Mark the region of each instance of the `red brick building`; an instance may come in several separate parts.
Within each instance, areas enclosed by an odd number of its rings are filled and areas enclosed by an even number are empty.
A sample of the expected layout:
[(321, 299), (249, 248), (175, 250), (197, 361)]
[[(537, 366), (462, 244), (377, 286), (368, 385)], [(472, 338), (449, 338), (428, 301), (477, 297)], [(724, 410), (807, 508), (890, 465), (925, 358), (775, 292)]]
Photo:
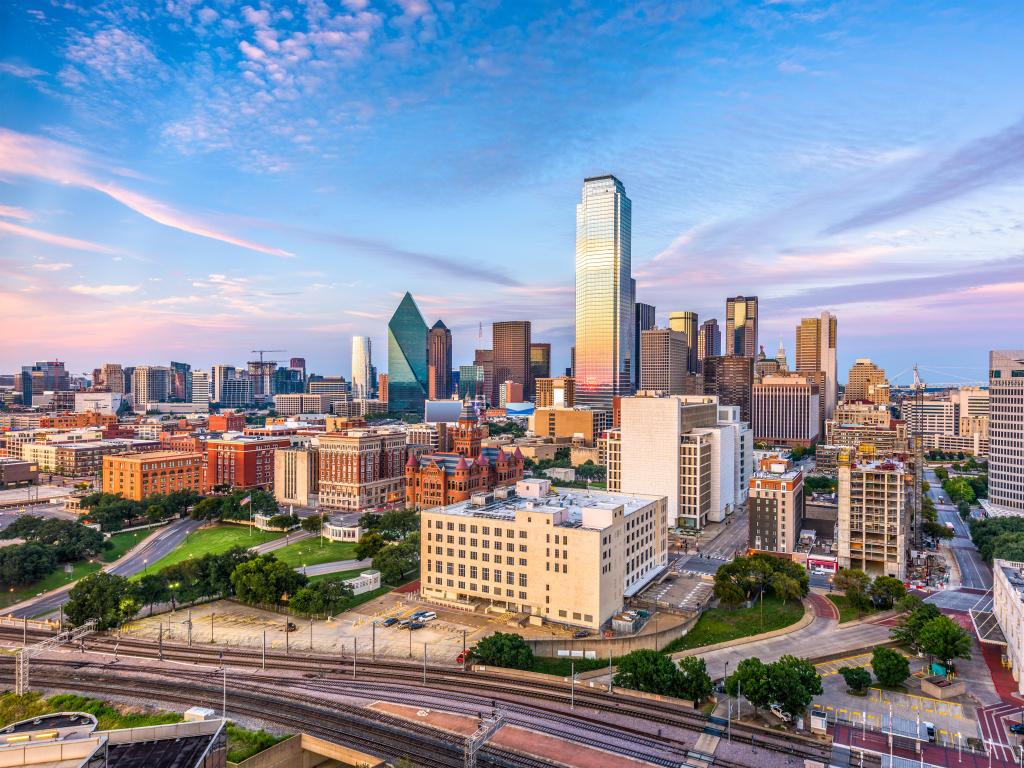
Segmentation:
[(212, 432), (243, 431), (246, 425), (246, 420), (244, 414), (233, 412), (225, 412), (218, 414), (210, 414), (207, 428)]
[(274, 479), (274, 455), (277, 449), (289, 447), (291, 442), (286, 438), (237, 437), (233, 439), (211, 439), (206, 442), (206, 460), (204, 468), (203, 487), (205, 491), (219, 485), (227, 485), (233, 488), (272, 488)]

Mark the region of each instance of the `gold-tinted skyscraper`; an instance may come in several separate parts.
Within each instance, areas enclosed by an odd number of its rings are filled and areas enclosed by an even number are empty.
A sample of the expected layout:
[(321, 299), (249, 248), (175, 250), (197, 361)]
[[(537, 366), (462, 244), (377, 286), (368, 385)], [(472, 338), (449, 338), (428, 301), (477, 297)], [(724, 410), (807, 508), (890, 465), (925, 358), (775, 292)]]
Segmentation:
[(634, 335), (634, 299), (631, 275), (631, 201), (626, 195), (621, 181), (611, 175), (585, 178), (581, 201), (577, 206), (576, 258), (576, 335), (574, 368), (577, 404), (610, 411), (614, 396), (629, 395), (632, 389), (632, 362)]
[(795, 363), (797, 372), (805, 374), (813, 374), (819, 371), (823, 376), (819, 393), (821, 397), (825, 419), (831, 419), (835, 408), (838, 390), (837, 375), (837, 318), (829, 312), (823, 312), (820, 317), (803, 318), (796, 329), (796, 344)]
[(696, 373), (698, 369), (698, 332), (699, 322), (697, 313), (689, 311), (669, 312), (669, 329), (675, 332), (685, 332), (688, 350), (687, 370), (691, 373)]
[(442, 321), (438, 320), (428, 333), (428, 398), (433, 399), (449, 399), (452, 394), (452, 339), (451, 332)]
[(757, 297), (739, 296), (727, 299), (726, 316), (726, 323), (725, 356), (735, 355), (755, 358), (758, 348), (758, 301)]
[(877, 404), (887, 404), (889, 400), (889, 387), (884, 370), (875, 365), (870, 359), (860, 358), (855, 361), (848, 374), (848, 381), (844, 393), (844, 402), (866, 401)]

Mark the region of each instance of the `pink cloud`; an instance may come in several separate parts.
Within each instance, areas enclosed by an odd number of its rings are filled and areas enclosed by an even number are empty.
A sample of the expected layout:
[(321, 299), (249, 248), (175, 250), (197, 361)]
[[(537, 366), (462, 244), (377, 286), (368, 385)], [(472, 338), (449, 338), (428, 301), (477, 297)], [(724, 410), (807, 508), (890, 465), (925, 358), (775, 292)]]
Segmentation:
[(61, 247), (98, 253), (115, 254), (121, 251), (103, 245), (80, 239), (46, 232), (10, 222), (0, 221), (0, 232), (7, 232), (14, 235), (32, 239)]
[(31, 213), (25, 209), (13, 206), (0, 205), (0, 217), (15, 219), (23, 221), (31, 221), (33, 217)]

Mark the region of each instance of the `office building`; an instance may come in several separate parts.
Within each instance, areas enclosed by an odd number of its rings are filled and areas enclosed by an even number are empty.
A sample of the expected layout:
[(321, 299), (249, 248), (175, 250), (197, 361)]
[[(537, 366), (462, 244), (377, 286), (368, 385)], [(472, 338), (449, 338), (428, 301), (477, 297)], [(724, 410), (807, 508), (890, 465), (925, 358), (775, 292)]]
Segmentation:
[(754, 361), (753, 357), (730, 355), (704, 358), (703, 381), (704, 394), (716, 396), (721, 404), (739, 406), (741, 413), (741, 419), (749, 423), (751, 419), (751, 406), (752, 388), (754, 379), (753, 370)]
[(112, 393), (124, 394), (126, 392), (125, 381), (125, 373), (120, 364), (112, 363), (104, 363), (101, 369), (101, 385)]
[(794, 447), (810, 447), (819, 438), (819, 392), (817, 384), (806, 377), (798, 375), (770, 375), (752, 385), (752, 425), (755, 441)]
[(597, 436), (608, 427), (608, 411), (580, 407), (552, 408), (536, 408), (528, 420), (528, 430), (537, 437), (549, 437), (568, 444), (570, 442), (592, 447)]
[(238, 378), (236, 369), (233, 365), (217, 364), (211, 367), (211, 394), (212, 402), (219, 403), (223, 402), (225, 381)]
[(274, 409), (277, 414), (283, 416), (292, 416), (302, 414), (324, 414), (332, 412), (332, 406), (337, 402), (349, 402), (347, 398), (335, 394), (321, 393), (312, 394), (306, 393), (304, 394), (279, 394), (274, 396)]
[(506, 321), (492, 323), (492, 345), (495, 381), (499, 386), (510, 381), (521, 385), (525, 398), (532, 397), (531, 362), (530, 356), (531, 340), (531, 325), (529, 321)]
[(192, 375), (191, 366), (186, 363), (172, 361), (169, 366), (170, 370), (170, 396), (172, 400), (187, 402), (192, 402)]
[(1024, 515), (1024, 404), (1024, 350), (990, 352), (989, 367), (989, 492), (986, 512), (998, 515)]
[(128, 499), (138, 501), (152, 494), (166, 494), (176, 491), (188, 490), (200, 492), (203, 457), (200, 453), (191, 453), (172, 451), (152, 451), (150, 452), (107, 455), (103, 457), (102, 472), (103, 492), (119, 494)]
[[(550, 343), (543, 343), (531, 342), (530, 347), (531, 381), (535, 382), (538, 379), (551, 377), (551, 347)], [(536, 385), (534, 384), (534, 395)]]
[(231, 408), (244, 408), (250, 406), (254, 401), (253, 388), (253, 382), (247, 376), (243, 378), (235, 378), (227, 379), (222, 382), (220, 405)]
[(895, 459), (873, 460), (855, 460), (846, 452), (841, 452), (838, 461), (838, 566), (844, 568), (861, 570), (872, 576), (883, 575), (904, 579), (909, 556), (910, 498), (913, 490), (913, 473), (903, 463)]
[(21, 379), (22, 402), (27, 406), (38, 404), (44, 392), (66, 391), (70, 389), (70, 377), (62, 361), (41, 361), (29, 366), (22, 366)]
[(725, 351), (725, 356), (739, 356), (754, 358), (758, 349), (758, 297), (738, 296), (727, 300), (726, 310)]
[(538, 379), (535, 383), (536, 392), (535, 401), (536, 408), (572, 408), (575, 404), (574, 379), (570, 376), (561, 376), (563, 377)]
[(671, 394), (697, 394), (695, 377), (691, 377), (687, 369), (689, 358), (687, 344), (687, 337), (684, 332), (663, 328), (655, 328), (641, 331), (640, 359), (641, 367), (639, 390), (656, 391)]
[(795, 551), (804, 514), (803, 473), (798, 469), (793, 469), (787, 460), (776, 456), (760, 459), (757, 469), (749, 481), (748, 518), (748, 546), (756, 551), (789, 554)]
[(718, 324), (717, 319), (709, 319), (702, 323), (698, 332), (697, 355), (698, 373), (703, 373), (703, 362), (705, 358), (719, 356), (721, 355), (721, 333)]
[(289, 361), (288, 369), (298, 372), (300, 378), (304, 381), (307, 375), (306, 362), (305, 358), (301, 357), (292, 357)]
[(631, 203), (621, 182), (612, 175), (584, 179), (581, 202), (577, 206), (575, 355), (573, 363), (577, 403), (586, 406), (610, 410), (613, 397), (631, 394), (633, 377), (634, 307), (631, 270)]
[(269, 400), (276, 392), (275, 385), (277, 366), (277, 361), (259, 360), (247, 362), (247, 374), (252, 384), (254, 401), (262, 401)]
[(475, 401), (485, 396), (485, 372), (483, 367), (478, 365), (463, 365), (459, 367), (459, 380), (458, 393), (460, 398), (468, 398)]
[(392, 508), (404, 504), (405, 492), (406, 435), (403, 428), (355, 428), (340, 432), (327, 433), (319, 438), (320, 480), (319, 501), (322, 508), (355, 511)]
[(350, 384), (342, 377), (327, 377), (313, 376), (307, 383), (308, 394), (326, 397), (328, 411), (337, 403), (349, 402), (352, 398)]
[(548, 480), (529, 480), (451, 505), (427, 510), (421, 514), (421, 597), (440, 604), (468, 608), (481, 604), (530, 616), (532, 620), (600, 630), (623, 608), (624, 599), (638, 593), (668, 566), (664, 498), (568, 489), (552, 489)]
[(125, 401), (125, 395), (111, 391), (109, 392), (75, 392), (74, 411), (78, 413), (97, 413), (109, 415), (116, 415), (121, 409)]
[(254, 488), (269, 489), (274, 485), (274, 455), (277, 450), (291, 446), (289, 437), (271, 438), (246, 435), (212, 438), (206, 441), (206, 454), (204, 490), (208, 491), (219, 486), (234, 488)]
[(848, 375), (848, 381), (843, 394), (843, 399), (848, 402), (863, 401), (878, 404), (889, 404), (889, 384), (886, 379), (885, 371), (874, 364), (868, 358), (859, 358), (851, 368)]
[(132, 388), (134, 402), (137, 410), (144, 409), (145, 404), (150, 403), (167, 402), (171, 396), (172, 388), (172, 368), (160, 366), (138, 366), (134, 369)]
[(955, 435), (958, 431), (958, 402), (945, 395), (939, 396), (923, 395), (920, 410), (916, 399), (912, 396), (908, 397), (903, 400), (900, 407), (900, 414), (912, 433), (920, 432), (925, 435)]
[(200, 370), (191, 371), (191, 403), (208, 407), (211, 401), (211, 381), (209, 372)]
[(378, 400), (386, 404), (388, 403), (389, 395), (389, 389), (388, 385), (389, 379), (387, 373), (380, 373), (377, 377)]
[(517, 382), (507, 380), (500, 385), (499, 392), (499, 407), (504, 408), (509, 404), (514, 403), (523, 403), (526, 398), (523, 385)]
[[(995, 559), (992, 564), (993, 580), (991, 613), (971, 609), (971, 614), (981, 642), (998, 646), (1004, 663), (1011, 671), (1019, 693), (1024, 693), (1024, 607), (1024, 562)], [(991, 627), (992, 618), (997, 623), (998, 627)]]
[(441, 400), (450, 399), (452, 395), (452, 336), (450, 331), (442, 321), (438, 320), (428, 333), (427, 345), (428, 367), (428, 395), (430, 400)]
[(822, 409), (822, 421), (833, 417), (838, 397), (837, 360), (837, 317), (828, 312), (823, 312), (819, 317), (803, 318), (796, 330), (796, 346), (795, 363), (796, 371), (802, 374), (812, 374), (819, 372), (824, 375), (819, 381)]
[(35, 484), (38, 480), (39, 468), (37, 464), (12, 457), (0, 456), (0, 489), (6, 489)]
[(274, 496), (278, 503), (301, 506), (316, 506), (319, 486), (319, 457), (317, 447), (281, 447), (274, 454)]
[(411, 295), (407, 292), (388, 324), (388, 396), (389, 410), (422, 414), (424, 401), (427, 396), (427, 327)]
[(656, 327), (656, 307), (652, 305), (639, 302), (634, 302), (634, 332), (633, 363), (633, 382), (635, 390), (640, 388), (641, 368), (641, 335), (643, 331)]
[(498, 402), (498, 382), (495, 378), (494, 354), (493, 350), (487, 349), (476, 349), (474, 357), (474, 366), (483, 371), (482, 386), (482, 396), (489, 403), (494, 403)]
[(692, 374), (698, 373), (698, 356), (697, 356), (699, 319), (697, 312), (685, 311), (678, 311), (669, 313), (668, 326), (671, 331), (684, 333), (688, 350), (687, 369)]

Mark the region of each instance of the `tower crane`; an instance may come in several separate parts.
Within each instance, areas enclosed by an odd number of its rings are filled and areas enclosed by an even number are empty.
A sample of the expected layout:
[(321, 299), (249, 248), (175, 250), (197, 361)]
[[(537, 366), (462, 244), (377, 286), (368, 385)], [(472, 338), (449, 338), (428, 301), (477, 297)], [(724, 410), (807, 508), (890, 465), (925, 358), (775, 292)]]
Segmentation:
[(265, 362), (270, 362), (277, 363), (282, 361), (276, 360), (270, 360), (264, 361), (264, 353), (283, 353), (287, 350), (279, 349), (255, 349), (250, 351), (251, 354), (259, 354), (259, 362), (261, 366)]

